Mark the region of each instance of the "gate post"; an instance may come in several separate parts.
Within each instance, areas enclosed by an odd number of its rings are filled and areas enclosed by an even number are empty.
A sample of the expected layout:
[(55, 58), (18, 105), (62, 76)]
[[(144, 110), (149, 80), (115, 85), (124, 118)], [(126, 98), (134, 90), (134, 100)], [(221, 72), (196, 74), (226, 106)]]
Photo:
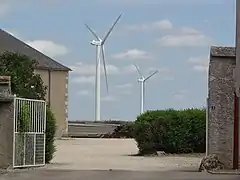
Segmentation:
[(11, 80), (9, 76), (0, 76), (0, 168), (5, 169), (13, 166), (13, 120), (14, 122), (13, 114), (14, 106), (13, 101), (14, 103), (14, 98), (12, 94), (11, 93), (11, 87), (10, 89)]

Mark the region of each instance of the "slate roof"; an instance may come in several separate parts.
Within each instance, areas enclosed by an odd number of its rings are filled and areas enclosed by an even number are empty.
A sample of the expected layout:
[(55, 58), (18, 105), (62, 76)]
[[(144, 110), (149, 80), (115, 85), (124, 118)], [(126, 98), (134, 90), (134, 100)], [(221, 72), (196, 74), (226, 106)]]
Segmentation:
[(40, 52), (28, 45), (22, 41), (11, 35), (5, 31), (1, 29), (0, 30), (0, 53), (4, 53), (5, 51), (16, 52), (26, 55), (33, 59), (35, 59), (38, 63), (38, 65), (34, 68), (38, 69), (55, 70), (67, 71), (71, 71), (71, 69), (63, 65), (49, 57)]
[(210, 53), (211, 56), (216, 57), (234, 57), (232, 58), (236, 57), (236, 49), (235, 47), (231, 47), (217, 46), (211, 46)]

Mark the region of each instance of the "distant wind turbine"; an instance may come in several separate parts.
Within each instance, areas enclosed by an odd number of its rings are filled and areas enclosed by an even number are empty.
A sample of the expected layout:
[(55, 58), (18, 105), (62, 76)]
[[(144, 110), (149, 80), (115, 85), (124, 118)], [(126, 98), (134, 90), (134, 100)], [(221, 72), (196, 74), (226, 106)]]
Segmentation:
[(140, 113), (142, 114), (144, 111), (145, 95), (145, 82), (158, 72), (159, 71), (155, 71), (148, 76), (146, 77), (143, 76), (139, 68), (134, 63), (134, 65), (140, 76), (139, 80), (138, 78), (138, 83), (139, 81), (141, 86), (140, 91)]
[(108, 91), (108, 83), (106, 65), (105, 56), (105, 52), (104, 45), (107, 39), (115, 26), (119, 20), (121, 18), (122, 14), (120, 14), (112, 26), (109, 30), (104, 38), (102, 40), (86, 23), (85, 25), (87, 28), (93, 35), (96, 39), (91, 41), (91, 45), (97, 46), (96, 47), (96, 70), (95, 89), (95, 121), (99, 121), (101, 120), (100, 113), (101, 108), (100, 107), (100, 84), (101, 66), (101, 53), (103, 62), (104, 71), (106, 83), (107, 93)]

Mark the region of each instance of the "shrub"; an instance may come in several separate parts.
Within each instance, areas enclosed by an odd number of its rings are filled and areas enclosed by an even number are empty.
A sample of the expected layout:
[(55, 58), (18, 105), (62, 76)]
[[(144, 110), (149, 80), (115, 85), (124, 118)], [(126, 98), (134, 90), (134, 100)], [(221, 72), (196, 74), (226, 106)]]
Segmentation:
[(49, 163), (51, 161), (56, 150), (54, 142), (55, 138), (56, 126), (56, 120), (54, 116), (54, 115), (49, 107), (50, 106), (47, 106), (46, 117), (46, 135), (45, 152), (45, 159), (46, 163)]
[(167, 110), (161, 110), (149, 111), (137, 117), (134, 128), (134, 137), (137, 143), (139, 150), (139, 154), (147, 154), (156, 153), (156, 151), (164, 151), (167, 153), (201, 153), (205, 151), (205, 109), (195, 109), (177, 110), (169, 109)]
[(115, 128), (113, 134), (116, 137), (118, 137), (123, 138), (121, 137), (128, 138), (133, 138), (133, 128), (134, 122), (125, 122), (121, 124)]
[[(16, 94), (17, 97), (21, 97), (30, 99), (34, 99), (45, 100), (46, 92), (47, 88), (44, 83), (40, 75), (34, 72), (34, 67), (38, 65), (37, 61), (25, 55), (17, 53), (11, 52), (6, 51), (0, 55), (0, 75), (7, 76), (11, 76), (11, 88), (12, 94)], [(54, 137), (56, 129), (56, 124), (54, 116), (49, 107), (47, 107), (46, 138), (46, 153), (45, 158), (47, 163), (52, 159), (55, 151), (54, 142)], [(30, 117), (29, 116), (27, 107), (23, 107), (23, 112), (20, 118), (25, 120), (19, 122), (21, 123), (19, 124), (21, 132), (25, 132), (30, 122), (28, 122)]]

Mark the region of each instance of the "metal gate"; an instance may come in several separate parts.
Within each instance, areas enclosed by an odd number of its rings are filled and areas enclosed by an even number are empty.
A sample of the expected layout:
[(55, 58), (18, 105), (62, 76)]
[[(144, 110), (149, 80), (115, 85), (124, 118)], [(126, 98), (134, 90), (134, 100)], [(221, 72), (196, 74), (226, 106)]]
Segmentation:
[(45, 140), (46, 118), (46, 103), (45, 101), (30, 99), (18, 98), (14, 98), (14, 123), (13, 146), (13, 168), (26, 167), (41, 166), (45, 165)]

